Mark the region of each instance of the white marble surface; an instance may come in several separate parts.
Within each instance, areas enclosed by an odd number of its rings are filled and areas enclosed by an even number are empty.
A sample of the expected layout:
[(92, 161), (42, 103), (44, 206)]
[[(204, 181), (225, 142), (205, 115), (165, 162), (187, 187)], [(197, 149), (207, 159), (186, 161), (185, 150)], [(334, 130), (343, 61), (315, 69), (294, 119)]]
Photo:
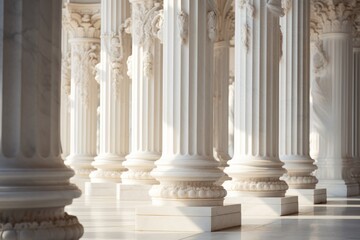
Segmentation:
[(289, 216), (277, 217), (242, 217), (242, 226), (216, 232), (208, 233), (163, 232), (135, 232), (135, 207), (143, 205), (141, 202), (118, 202), (114, 198), (94, 197), (86, 202), (84, 197), (74, 201), (73, 205), (67, 207), (67, 211), (72, 214), (76, 214), (85, 228), (85, 233), (82, 240), (126, 240), (156, 240), (228, 240), (251, 239), (255, 240), (260, 239), (288, 239), (297, 240), (312, 239), (321, 240), (358, 239), (360, 232), (359, 226), (360, 222), (360, 197), (350, 198), (329, 198), (327, 204), (304, 207), (299, 214)]

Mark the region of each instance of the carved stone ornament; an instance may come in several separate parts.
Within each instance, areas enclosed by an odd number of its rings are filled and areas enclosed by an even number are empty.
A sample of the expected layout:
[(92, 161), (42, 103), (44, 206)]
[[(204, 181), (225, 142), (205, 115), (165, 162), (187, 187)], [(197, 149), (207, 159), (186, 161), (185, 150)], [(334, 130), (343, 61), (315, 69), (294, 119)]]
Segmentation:
[(67, 96), (70, 96), (71, 90), (71, 52), (69, 51), (62, 56), (61, 75), (62, 87)]
[(328, 33), (332, 32), (345, 33), (350, 33), (352, 30), (352, 20), (356, 15), (357, 11), (354, 10), (359, 7), (360, 3), (356, 0), (345, 0), (341, 1), (329, 0), (315, 0), (311, 2), (311, 20), (313, 23), (311, 27), (316, 29), (311, 31), (314, 33)]
[(207, 15), (207, 24), (208, 36), (210, 40), (214, 42), (217, 38), (218, 31), (217, 20), (217, 16), (215, 12), (216, 11), (209, 11)]
[(354, 21), (353, 30), (353, 44), (355, 48), (360, 48), (360, 8), (359, 10), (359, 14), (355, 17)]
[(316, 77), (317, 76), (321, 76), (325, 71), (328, 64), (328, 59), (323, 49), (322, 41), (320, 40), (313, 43), (313, 57), (312, 55), (313, 61), (313, 71)]
[(88, 89), (89, 81), (94, 78), (95, 67), (99, 62), (99, 54), (100, 44), (92, 42), (72, 42), (72, 56), (73, 64), (77, 67), (73, 69), (72, 75), (74, 80), (74, 84), (79, 88), (80, 94), (80, 98), (85, 106), (87, 108), (89, 99), (88, 93)]
[(293, 0), (282, 0), (281, 4), (285, 15), (291, 10), (292, 6)]
[(69, 3), (65, 5), (67, 10), (65, 14), (67, 25), (72, 38), (100, 38), (100, 4), (77, 4)]
[(146, 4), (139, 2), (132, 2), (132, 35), (133, 43), (137, 44), (143, 48), (144, 54), (144, 58), (143, 67), (146, 78), (151, 78), (152, 71), (153, 67), (153, 59), (151, 51), (153, 45), (153, 41), (157, 38), (162, 39), (162, 33), (163, 11), (162, 13), (163, 6), (160, 1), (156, 0), (157, 1), (150, 1)]
[(188, 36), (189, 23), (188, 22), (188, 14), (186, 12), (182, 11), (178, 13), (177, 20), (178, 25), (179, 29), (180, 36), (182, 43), (182, 44), (186, 44)]
[(255, 13), (255, 8), (250, 2), (250, 0), (238, 0), (238, 7), (241, 9), (246, 9), (248, 14), (248, 16), (252, 17), (253, 18), (255, 17), (256, 11)]
[(243, 45), (243, 46), (246, 50), (247, 53), (249, 51), (249, 47), (250, 41), (249, 42), (251, 32), (249, 27), (248, 24), (244, 24), (242, 28), (241, 29), (241, 41)]
[(175, 199), (219, 199), (226, 197), (226, 190), (221, 186), (210, 184), (205, 184), (202, 182), (183, 182), (185, 183), (164, 184), (153, 186), (149, 193), (152, 197), (156, 198)]

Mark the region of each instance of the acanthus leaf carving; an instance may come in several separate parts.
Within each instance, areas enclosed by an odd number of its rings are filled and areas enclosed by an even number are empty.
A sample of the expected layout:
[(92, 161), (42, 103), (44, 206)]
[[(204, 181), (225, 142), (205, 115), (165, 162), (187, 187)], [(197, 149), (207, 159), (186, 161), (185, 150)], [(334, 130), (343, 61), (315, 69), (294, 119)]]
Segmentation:
[(100, 17), (100, 4), (73, 4), (69, 3), (66, 5), (67, 11), (65, 15), (67, 20), (65, 22), (73, 38), (100, 38), (100, 24), (101, 26)]
[(313, 27), (315, 27), (316, 31), (313, 30), (313, 33), (317, 33), (340, 32), (338, 33), (347, 32), (351, 32), (352, 22), (356, 15), (357, 11), (353, 10), (359, 8), (360, 2), (356, 0), (346, 0), (342, 1), (328, 0), (316, 0), (311, 2), (311, 21), (314, 22)]
[(95, 42), (72, 42), (72, 55), (73, 65), (77, 67), (74, 68), (72, 73), (74, 81), (74, 85), (78, 87), (80, 95), (80, 98), (85, 107), (88, 107), (89, 97), (88, 91), (89, 81), (95, 77), (94, 74), (96, 65), (99, 63), (99, 54), (100, 44)]
[(188, 36), (189, 23), (188, 22), (188, 14), (186, 12), (182, 11), (178, 12), (177, 21), (179, 29), (180, 36), (182, 44), (186, 44)]
[(160, 36), (161, 41), (162, 29), (162, 9), (163, 7), (161, 1), (152, 1), (150, 5), (137, 2), (132, 2), (132, 30), (133, 42), (139, 46), (143, 47), (144, 57), (143, 67), (146, 78), (151, 78), (152, 74), (153, 64), (152, 49), (154, 40)]
[(319, 76), (323, 74), (325, 71), (328, 64), (328, 59), (325, 52), (324, 51), (322, 41), (321, 42), (320, 40), (313, 43), (313, 71), (315, 75), (315, 76)]

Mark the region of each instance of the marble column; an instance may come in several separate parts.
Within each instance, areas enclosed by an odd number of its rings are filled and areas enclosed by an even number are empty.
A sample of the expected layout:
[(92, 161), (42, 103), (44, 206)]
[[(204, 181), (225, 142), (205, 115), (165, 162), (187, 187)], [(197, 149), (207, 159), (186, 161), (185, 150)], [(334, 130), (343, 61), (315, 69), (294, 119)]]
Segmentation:
[[(229, 41), (234, 31), (233, 27), (235, 19), (234, 12), (232, 6), (232, 0), (223, 1), (223, 0), (216, 1), (218, 11), (216, 16), (219, 23), (219, 30), (216, 36), (214, 47), (214, 61), (213, 65), (214, 85), (214, 100), (213, 121), (214, 129), (213, 144), (214, 156), (216, 160), (220, 162), (220, 167), (223, 168), (227, 166), (227, 162), (230, 158), (228, 153), (229, 141), (229, 132), (228, 121), (229, 107), (228, 103), (229, 99)], [(227, 180), (227, 176), (224, 174), (225, 178), (220, 180), (219, 185), (225, 180)]]
[(161, 154), (162, 98), (162, 48), (158, 34), (161, 34), (160, 26), (161, 22), (162, 1), (158, 0), (130, 0), (132, 8), (131, 22), (132, 40), (132, 50), (131, 65), (132, 87), (131, 102), (132, 106), (131, 127), (131, 149), (130, 153), (123, 164), (128, 170), (122, 174), (122, 181), (124, 184), (147, 185), (157, 184), (157, 181), (149, 174), (154, 167), (155, 160), (159, 159)]
[(353, 137), (354, 127), (354, 102), (353, 66), (354, 62), (353, 55), (352, 22), (351, 20), (357, 3), (353, 1), (341, 1), (341, 2), (317, 0), (312, 2), (312, 11), (313, 33), (318, 33), (318, 39), (316, 43), (316, 50), (313, 54), (313, 73), (311, 96), (312, 94), (313, 121), (319, 136), (319, 154), (317, 160), (318, 169), (316, 175), (319, 180), (318, 186), (326, 188), (330, 196), (348, 196), (357, 195), (359, 192), (358, 184), (354, 182), (351, 176), (351, 172), (354, 165), (354, 141)]
[(279, 159), (278, 150), (279, 124), (279, 70), (280, 36), (279, 17), (282, 13), (280, 1), (248, 0), (250, 1), (236, 1), (235, 8), (236, 21), (235, 26), (235, 86), (234, 155), (225, 171), (233, 180), (225, 182), (225, 187), (232, 196), (269, 197), (284, 197), (285, 193), (288, 188), (286, 182), (279, 179), (286, 171), (283, 167), (283, 163)]
[(229, 136), (228, 141), (228, 146), (229, 144), (228, 152), (231, 160), (232, 156), (233, 158), (234, 148), (234, 102), (235, 76), (234, 77), (235, 73), (235, 50), (234, 37), (230, 40), (229, 55), (229, 87), (228, 85), (229, 91), (228, 100), (229, 100), (228, 104), (229, 108), (228, 123), (228, 134)]
[(91, 165), (96, 155), (96, 142), (97, 120), (98, 92), (98, 84), (95, 79), (95, 65), (99, 63), (100, 40), (100, 4), (81, 4), (69, 3), (67, 6), (67, 17), (69, 22), (70, 32), (71, 56), (71, 118), (70, 153), (66, 160), (66, 164), (71, 166), (75, 171), (77, 177), (81, 178), (88, 179), (90, 172), (95, 168)]
[(318, 181), (312, 173), (318, 168), (314, 165), (314, 161), (309, 154), (309, 110), (310, 104), (309, 100), (310, 80), (310, 2), (299, 0), (286, 0), (284, 5), (285, 15), (280, 21), (283, 38), (283, 42), (282, 55), (280, 65), (280, 118), (279, 153), (281, 161), (285, 163), (285, 167), (288, 173), (282, 177), (288, 184), (290, 189), (314, 189)]
[(68, 24), (66, 16), (66, 10), (67, 9), (63, 8), (62, 17), (63, 21), (62, 22), (62, 34), (61, 47), (62, 53), (61, 76), (61, 112), (60, 114), (61, 118), (60, 123), (61, 123), (60, 127), (60, 131), (62, 151), (62, 158), (65, 159), (69, 155), (70, 149), (70, 119), (71, 101), (70, 97), (71, 87), (71, 51), (70, 46), (68, 42), (69, 41)]
[(130, 81), (127, 72), (127, 67), (126, 62), (131, 52), (131, 36), (126, 32), (129, 20), (127, 20), (130, 16), (130, 5), (128, 1), (107, 0), (102, 2), (101, 9), (101, 30), (102, 34), (101, 39), (101, 61), (99, 66), (100, 98), (100, 152), (92, 164), (97, 170), (90, 173), (91, 182), (121, 182), (121, 174), (125, 169), (122, 164), (129, 151), (129, 109)]
[(357, 16), (354, 23), (354, 36), (353, 43), (354, 65), (354, 121), (354, 157), (356, 162), (355, 164), (355, 168), (352, 174), (358, 184), (360, 184), (360, 16)]
[[(215, 1), (203, 0), (164, 0), (164, 62), (168, 65), (164, 68), (163, 135), (163, 150), (161, 158), (155, 163), (156, 167), (151, 173), (160, 184), (151, 186), (150, 194), (152, 201), (152, 206), (145, 208), (138, 208), (136, 218), (138, 230), (149, 230), (176, 231), (180, 225), (183, 231), (210, 231), (240, 225), (241, 220), (240, 205), (230, 206), (222, 206), (226, 192), (223, 187), (214, 183), (224, 175), (213, 155), (213, 69), (214, 57), (213, 53), (214, 41), (218, 32), (217, 23), (217, 10)], [(172, 223), (175, 217), (177, 224)]]
[(73, 199), (79, 197), (82, 192), (68, 180), (75, 174), (71, 169), (65, 166), (61, 157), (60, 134), (60, 121), (61, 37), (61, 17), (62, 0), (30, 0), (24, 1), (18, 0), (0, 0), (0, 6), (1, 58), (0, 62), (1, 76), (0, 86), (1, 92), (0, 111), (1, 139), (0, 162), (0, 238), (5, 240), (22, 239), (36, 240), (41, 239), (79, 239), (84, 232), (76, 217), (68, 215), (64, 210), (65, 206), (71, 204)]

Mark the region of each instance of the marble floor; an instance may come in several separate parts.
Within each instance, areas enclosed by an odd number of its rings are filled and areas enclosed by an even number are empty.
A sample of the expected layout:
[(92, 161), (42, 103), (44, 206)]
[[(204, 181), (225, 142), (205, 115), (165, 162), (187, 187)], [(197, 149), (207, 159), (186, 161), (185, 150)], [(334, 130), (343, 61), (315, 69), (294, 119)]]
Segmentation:
[(122, 239), (131, 240), (230, 240), (248, 239), (251, 240), (278, 239), (305, 240), (303, 239), (319, 240), (323, 239), (330, 240), (360, 239), (360, 197), (344, 198), (328, 198), (328, 204), (312, 206), (304, 206), (300, 208), (300, 214), (275, 218), (242, 218), (243, 224), (241, 227), (233, 228), (217, 232), (207, 233), (171, 232), (138, 232), (134, 231), (135, 223), (135, 207), (147, 204), (143, 202), (120, 202), (110, 197), (84, 197), (74, 200), (74, 204), (65, 208), (69, 213), (77, 216), (85, 228), (85, 233), (82, 240), (118, 240)]

